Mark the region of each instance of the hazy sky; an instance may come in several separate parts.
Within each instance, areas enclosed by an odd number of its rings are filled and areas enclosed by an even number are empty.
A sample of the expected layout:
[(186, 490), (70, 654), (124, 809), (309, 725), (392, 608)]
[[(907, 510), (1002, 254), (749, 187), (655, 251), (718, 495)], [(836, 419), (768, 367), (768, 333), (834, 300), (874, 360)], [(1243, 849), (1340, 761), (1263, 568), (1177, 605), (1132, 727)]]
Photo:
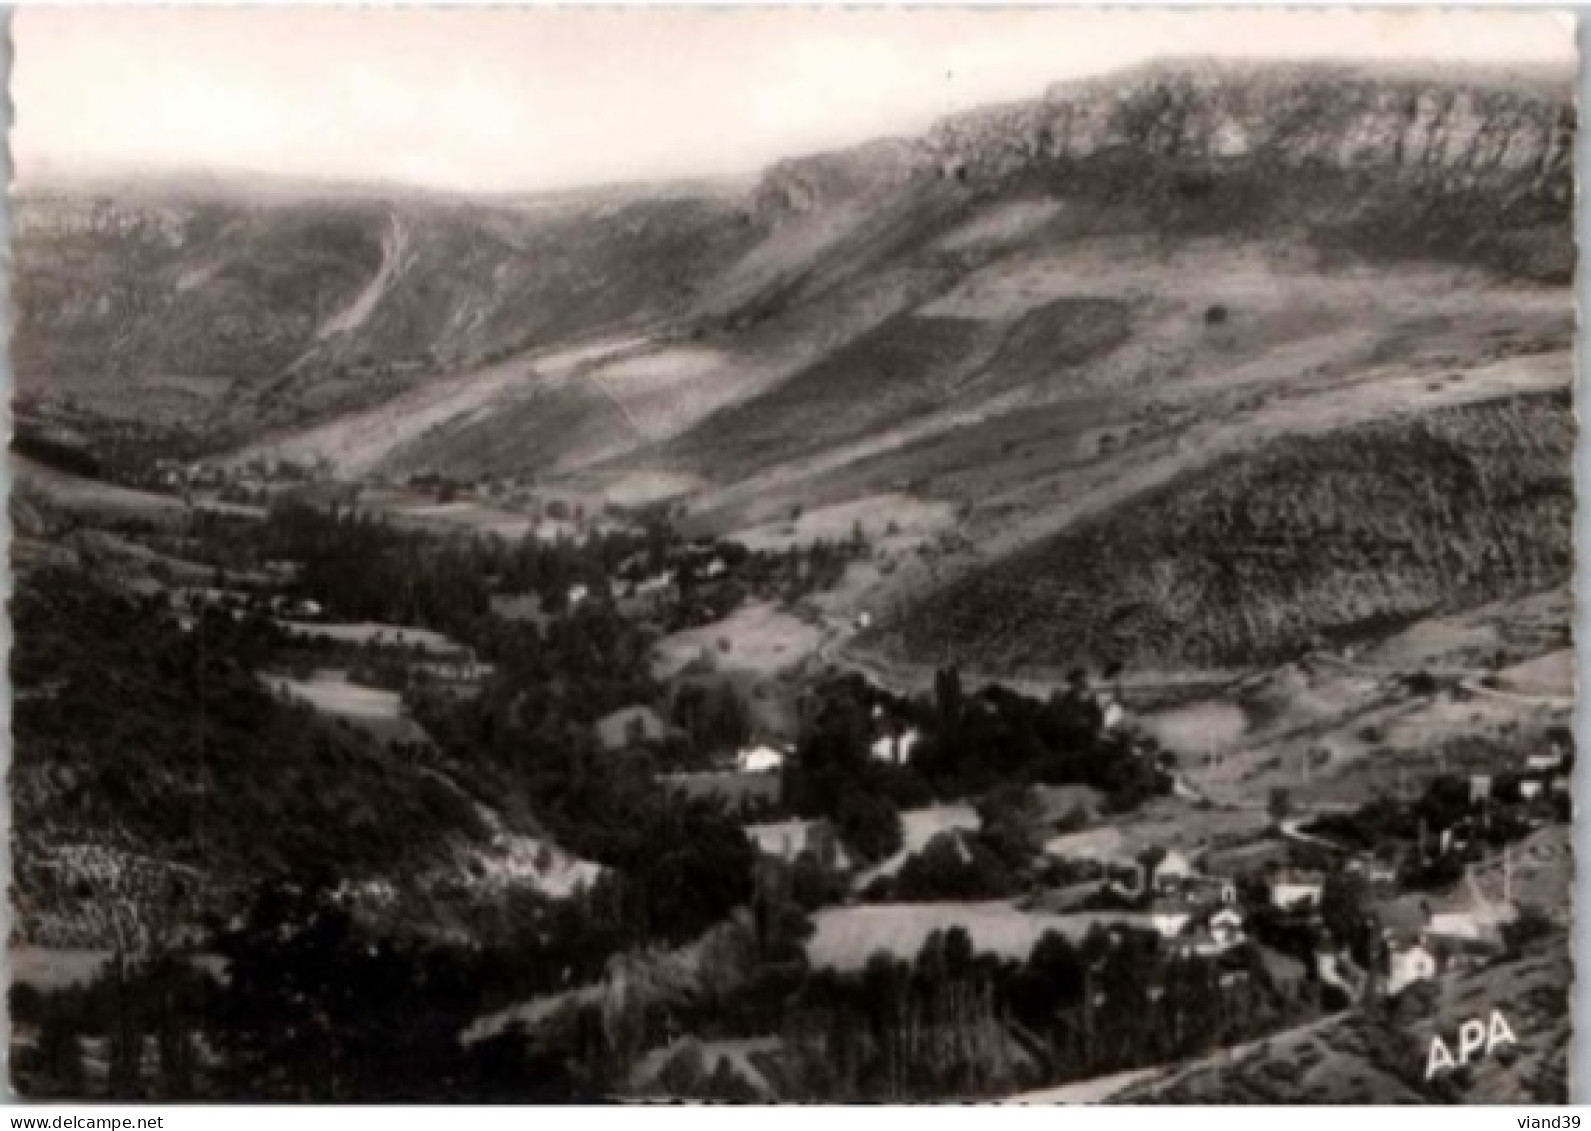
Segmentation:
[(1193, 54), (1572, 61), (1573, 25), (1564, 16), (1467, 12), (1107, 12), (1054, 9), (779, 10), (229, 9), (23, 8), (14, 15), (13, 154), (24, 182), (50, 170), (99, 170), (126, 166), (244, 168), (296, 176), (402, 181), (442, 187), (493, 190), (748, 172), (778, 158), (891, 134), (914, 133), (948, 111), (1038, 94), (1049, 82), (1158, 56)]

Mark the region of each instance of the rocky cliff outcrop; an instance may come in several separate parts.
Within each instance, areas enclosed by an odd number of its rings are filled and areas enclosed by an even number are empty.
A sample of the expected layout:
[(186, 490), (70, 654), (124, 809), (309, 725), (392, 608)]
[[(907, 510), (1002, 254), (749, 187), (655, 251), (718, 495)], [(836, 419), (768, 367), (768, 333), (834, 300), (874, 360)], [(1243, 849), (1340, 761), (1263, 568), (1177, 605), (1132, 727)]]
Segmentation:
[[(1423, 73), (1342, 65), (1233, 64), (1200, 61), (1155, 65), (1052, 87), (1042, 98), (962, 114), (942, 121), (921, 138), (785, 162), (769, 171), (758, 192), (758, 209), (771, 222), (820, 209), (866, 202), (915, 182), (951, 179), (980, 194), (1016, 184), (1062, 197), (1094, 197), (1114, 206), (1153, 206), (1162, 224), (1270, 223), (1355, 230), (1381, 251), (1431, 254), (1447, 242), (1446, 257), (1473, 258), (1516, 273), (1557, 276), (1568, 270), (1576, 113), (1570, 72), (1436, 69)], [(1522, 232), (1560, 245), (1556, 257), (1541, 246), (1517, 247)]]
[(1274, 167), (1389, 171), (1419, 180), (1441, 179), (1451, 187), (1507, 187), (1539, 192), (1566, 202), (1571, 190), (1575, 117), (1571, 75), (1529, 74), (1513, 79), (1495, 72), (1411, 74), (1329, 66), (1255, 66), (1201, 62), (1139, 69), (1119, 76), (1058, 85), (1038, 101), (964, 115), (940, 123), (924, 141), (943, 165), (983, 178), (1006, 176), (1036, 164), (1081, 160), (1123, 150), (1163, 161), (1213, 167), (1258, 161)]

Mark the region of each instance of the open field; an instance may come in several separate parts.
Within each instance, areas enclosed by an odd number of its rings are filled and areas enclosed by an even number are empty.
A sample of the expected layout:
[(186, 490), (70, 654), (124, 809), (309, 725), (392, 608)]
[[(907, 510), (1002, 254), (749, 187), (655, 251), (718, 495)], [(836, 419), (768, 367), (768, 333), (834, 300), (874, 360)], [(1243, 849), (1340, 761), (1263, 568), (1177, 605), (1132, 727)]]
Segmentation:
[(1138, 856), (1150, 848), (1175, 849), (1193, 856), (1228, 845), (1246, 842), (1262, 835), (1272, 823), (1262, 803), (1237, 809), (1207, 808), (1174, 796), (1154, 799), (1132, 813), (1108, 818), (1109, 824), (1052, 838), (1043, 846), (1046, 853), (1054, 856), (1104, 860)]
[(472, 535), (492, 535), (510, 542), (517, 542), (539, 528), (540, 523), (533, 516), (472, 499), (437, 502), (428, 497), (409, 493), (389, 491), (369, 494), (360, 500), (398, 526), (440, 534), (465, 533)]
[(781, 610), (771, 602), (747, 602), (724, 620), (669, 635), (657, 643), (654, 673), (660, 678), (677, 674), (705, 653), (711, 654), (717, 668), (742, 670), (770, 675), (797, 665), (817, 649), (823, 634), (820, 628)]
[(1520, 695), (1573, 701), (1576, 689), (1576, 667), (1574, 649), (1564, 648), (1507, 668), (1498, 673), (1496, 678), (1498, 690)]
[(873, 953), (881, 951), (899, 959), (913, 960), (930, 932), (961, 926), (969, 932), (975, 950), (992, 952), (1007, 958), (1024, 960), (1045, 932), (1054, 931), (1075, 940), (1083, 937), (1092, 926), (1116, 923), (1146, 924), (1143, 916), (1130, 912), (1084, 912), (1072, 914), (1026, 913), (1005, 902), (862, 905), (823, 909), (813, 916), (815, 931), (807, 946), (808, 959), (814, 966), (859, 970)]
[(188, 511), (178, 497), (130, 489), (46, 467), (13, 453), (9, 458), (15, 495), (25, 501), (34, 496), (49, 506), (63, 511), (113, 521), (120, 519), (144, 519), (173, 522), (180, 520)]
[(1044, 853), (1058, 858), (1100, 861), (1135, 859), (1137, 848), (1119, 828), (1107, 826), (1084, 831), (1059, 835), (1051, 838), (1044, 845)]
[(426, 744), (430, 739), (421, 727), (403, 713), (401, 698), (396, 692), (349, 683), (344, 672), (333, 670), (319, 670), (308, 680), (299, 680), (279, 675), (263, 675), (262, 679), (273, 692), (290, 700), (304, 704), (327, 716), (354, 726), (384, 744)]
[(320, 670), (309, 680), (298, 680), (280, 676), (265, 676), (266, 683), (276, 692), (302, 701), (325, 713), (361, 719), (397, 719), (401, 711), (401, 698), (397, 693), (350, 683), (342, 671)]
[(423, 628), (369, 622), (344, 624), (281, 620), (280, 624), (286, 631), (303, 636), (323, 638), (346, 644), (417, 649), (423, 652), (448, 655), (457, 654), (462, 646), (440, 633)]
[(1230, 749), (1240, 741), (1248, 730), (1249, 720), (1245, 712), (1235, 704), (1221, 700), (1208, 700), (1147, 714), (1140, 719), (1140, 725), (1165, 748), (1172, 751), (1198, 754), (1217, 749)]
[(1474, 672), (1482, 669), (1510, 665), (1545, 654), (1570, 643), (1574, 611), (1570, 587), (1560, 586), (1524, 597), (1492, 603), (1458, 613), (1426, 619), (1366, 648), (1355, 657), (1357, 666), (1407, 672), (1417, 670)]
[(755, 551), (778, 551), (819, 541), (842, 542), (850, 540), (858, 528), (876, 553), (902, 553), (954, 526), (954, 510), (947, 503), (919, 500), (906, 495), (890, 493), (802, 511), (797, 518), (770, 521), (733, 532), (729, 537)]

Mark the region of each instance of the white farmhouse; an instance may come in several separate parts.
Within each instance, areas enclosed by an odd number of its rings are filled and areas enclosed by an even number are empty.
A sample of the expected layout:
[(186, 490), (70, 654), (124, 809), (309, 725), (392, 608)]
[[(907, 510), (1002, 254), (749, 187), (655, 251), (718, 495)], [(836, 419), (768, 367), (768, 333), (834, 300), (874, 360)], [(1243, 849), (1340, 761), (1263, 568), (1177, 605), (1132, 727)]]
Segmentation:
[(758, 773), (777, 772), (782, 766), (786, 755), (771, 747), (764, 745), (740, 751), (737, 755), (736, 760), (737, 769), (744, 773)]
[(1324, 879), (1319, 874), (1303, 872), (1283, 872), (1271, 882), (1270, 897), (1272, 905), (1281, 910), (1292, 910), (1319, 906), (1323, 897)]
[(1389, 957), (1389, 967), (1386, 991), (1388, 995), (1395, 996), (1416, 982), (1435, 978), (1437, 971), (1436, 957), (1424, 945), (1416, 943), (1392, 951)]
[(1177, 889), (1196, 879), (1199, 873), (1187, 856), (1172, 848), (1153, 869), (1152, 882), (1156, 890), (1164, 891)]
[(1533, 772), (1543, 772), (1555, 770), (1561, 767), (1564, 759), (1561, 751), (1554, 749), (1548, 752), (1528, 755), (1526, 759), (1526, 770)]
[(871, 745), (871, 754), (875, 759), (903, 765), (909, 763), (913, 750), (920, 740), (920, 733), (914, 728), (899, 734), (884, 734)]
[(1156, 900), (1150, 907), (1148, 913), (1150, 926), (1165, 939), (1174, 938), (1183, 932), (1193, 920), (1200, 908), (1186, 900), (1177, 899), (1165, 900)]

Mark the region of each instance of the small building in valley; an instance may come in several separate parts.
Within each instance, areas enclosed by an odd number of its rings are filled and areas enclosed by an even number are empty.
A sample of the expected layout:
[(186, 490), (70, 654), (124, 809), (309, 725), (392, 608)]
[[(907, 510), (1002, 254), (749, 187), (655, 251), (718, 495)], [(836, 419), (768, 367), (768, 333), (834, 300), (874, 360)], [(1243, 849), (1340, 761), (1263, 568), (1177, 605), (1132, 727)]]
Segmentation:
[(1199, 873), (1189, 858), (1178, 850), (1172, 849), (1154, 866), (1151, 881), (1156, 891), (1165, 892), (1181, 890), (1199, 877)]
[(1196, 903), (1182, 898), (1164, 898), (1153, 901), (1148, 910), (1149, 926), (1166, 939), (1174, 938), (1182, 933), (1195, 919), (1201, 909)]
[(871, 747), (872, 756), (878, 760), (903, 765), (910, 762), (913, 750), (920, 740), (920, 733), (914, 728), (900, 733), (887, 733), (875, 740)]
[(743, 773), (763, 773), (776, 772), (782, 768), (786, 754), (765, 744), (754, 747), (742, 750), (736, 754), (736, 768)]
[(1272, 905), (1281, 910), (1305, 910), (1319, 907), (1324, 893), (1324, 877), (1318, 873), (1293, 870), (1286, 870), (1279, 873), (1271, 880), (1269, 894)]
[(1388, 954), (1388, 969), (1385, 987), (1388, 996), (1395, 996), (1414, 983), (1436, 977), (1438, 967), (1436, 956), (1420, 941), (1392, 947)]

